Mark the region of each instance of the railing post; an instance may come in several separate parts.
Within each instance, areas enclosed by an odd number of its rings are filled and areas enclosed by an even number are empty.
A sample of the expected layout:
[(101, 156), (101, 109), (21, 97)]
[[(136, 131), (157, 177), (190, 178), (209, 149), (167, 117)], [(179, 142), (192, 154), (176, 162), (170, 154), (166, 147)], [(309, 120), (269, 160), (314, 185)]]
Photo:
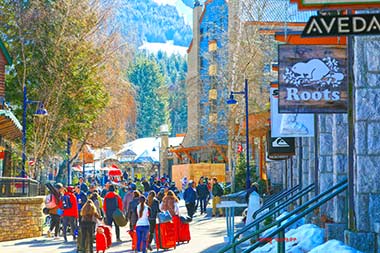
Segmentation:
[(279, 231), (277, 241), (278, 249), (278, 253), (285, 253), (285, 232), (283, 229)]

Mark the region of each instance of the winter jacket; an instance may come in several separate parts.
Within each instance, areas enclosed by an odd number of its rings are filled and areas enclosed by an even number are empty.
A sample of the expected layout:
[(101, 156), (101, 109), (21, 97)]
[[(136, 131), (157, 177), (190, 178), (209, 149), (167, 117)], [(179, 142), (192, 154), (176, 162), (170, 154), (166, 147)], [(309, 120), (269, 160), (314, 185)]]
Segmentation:
[(123, 206), (122, 201), (119, 195), (118, 195), (112, 191), (109, 191), (105, 196), (103, 202), (103, 209), (107, 217), (112, 217), (113, 212), (117, 209), (123, 210)]
[(79, 213), (81, 211), (82, 207), (86, 202), (87, 201), (87, 197), (85, 193), (82, 191), (79, 193), (75, 193), (76, 199), (77, 199), (78, 209)]
[(207, 187), (207, 185), (203, 184), (199, 184), (196, 188), (197, 194), (199, 199), (206, 199), (209, 195), (209, 191)]
[(63, 206), (63, 201), (60, 201), (59, 206), (60, 204), (60, 209), (64, 210), (62, 216), (65, 217), (73, 217), (78, 218), (79, 216), (77, 202), (77, 200), (75, 196), (72, 192), (65, 192), (64, 196), (69, 196), (69, 200), (71, 204), (71, 207), (69, 208), (64, 209)]
[(157, 216), (160, 211), (159, 204), (160, 206), (160, 204), (157, 198), (154, 198), (151, 206), (150, 207), (150, 212), (149, 219), (152, 220), (156, 220)]
[(134, 198), (129, 204), (127, 216), (130, 223), (130, 228), (133, 229), (136, 224), (137, 220), (138, 220), (137, 207), (139, 203), (139, 198)]
[(132, 201), (133, 197), (133, 191), (131, 190), (129, 190), (125, 195), (123, 199), (123, 204), (124, 210), (127, 214), (128, 213), (129, 203)]
[(218, 197), (222, 196), (224, 192), (222, 188), (219, 183), (214, 183), (216, 184), (213, 184), (212, 188), (212, 192), (213, 196), (218, 196)]
[(149, 216), (150, 210), (149, 212), (149, 207), (145, 204), (143, 212), (141, 218), (139, 215), (140, 205), (142, 204), (140, 204), (136, 207), (136, 211), (138, 215), (138, 219), (136, 223), (136, 226), (148, 226), (150, 225), (149, 220)]
[(195, 189), (191, 187), (188, 187), (185, 191), (183, 197), (185, 201), (185, 203), (194, 203), (196, 201), (197, 197), (197, 193)]

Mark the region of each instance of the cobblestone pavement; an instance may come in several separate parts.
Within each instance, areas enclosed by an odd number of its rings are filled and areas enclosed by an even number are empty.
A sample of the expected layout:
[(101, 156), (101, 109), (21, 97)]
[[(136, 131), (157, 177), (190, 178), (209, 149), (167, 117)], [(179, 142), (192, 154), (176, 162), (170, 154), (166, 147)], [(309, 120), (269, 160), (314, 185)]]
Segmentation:
[[(215, 253), (217, 249), (221, 248), (224, 244), (224, 237), (226, 234), (226, 225), (225, 218), (212, 218), (208, 216), (199, 215), (194, 217), (194, 221), (190, 224), (191, 236), (191, 240), (189, 243), (179, 244), (175, 249), (167, 250), (164, 252), (187, 253)], [(52, 238), (47, 238), (45, 232), (45, 235), (41, 237), (26, 239), (4, 242), (0, 242), (0, 253), (63, 253), (76, 252), (76, 242), (72, 241), (72, 237), (68, 236), (69, 242), (65, 244), (62, 238), (55, 240)], [(131, 239), (127, 232), (127, 227), (121, 228), (121, 242), (116, 242), (113, 228), (113, 246), (105, 252), (110, 253), (135, 252), (131, 250)], [(185, 215), (186, 212), (183, 203), (181, 203), (180, 212)], [(239, 223), (242, 217), (236, 217), (236, 222)], [(163, 252), (163, 250), (156, 251), (154, 248), (152, 252)]]

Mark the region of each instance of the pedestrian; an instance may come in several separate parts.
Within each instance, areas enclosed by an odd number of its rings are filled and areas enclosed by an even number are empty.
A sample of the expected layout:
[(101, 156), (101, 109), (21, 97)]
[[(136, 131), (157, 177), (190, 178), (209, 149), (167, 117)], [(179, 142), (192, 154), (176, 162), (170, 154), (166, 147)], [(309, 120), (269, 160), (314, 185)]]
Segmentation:
[(139, 203), (139, 199), (140, 195), (141, 195), (139, 191), (135, 190), (133, 193), (133, 199), (130, 201), (128, 209), (128, 215), (127, 213), (128, 220), (130, 223), (130, 230), (134, 230), (138, 219), (138, 215), (136, 209)]
[[(86, 183), (85, 182), (83, 177), (81, 177), (80, 176), (79, 181), (80, 190), (84, 192), (85, 193), (86, 193), (90, 190), (89, 189)], [(83, 205), (85, 203), (84, 201)]]
[(82, 207), (87, 201), (87, 197), (86, 195), (81, 189), (80, 185), (78, 184), (79, 185), (75, 186), (75, 190), (74, 193), (77, 200), (78, 209), (79, 217), (79, 223), (81, 220), (81, 215), (80, 215)]
[(151, 187), (148, 181), (144, 178), (142, 182), (142, 183), (144, 190), (144, 194), (145, 194), (147, 195), (150, 190)]
[(140, 252), (146, 253), (147, 244), (147, 240), (150, 226), (149, 219), (149, 213), (150, 213), (148, 205), (145, 203), (146, 199), (144, 195), (140, 195), (139, 199), (139, 203), (137, 207), (136, 206), (136, 211), (138, 215), (138, 219), (136, 223), (137, 243), (137, 251)]
[(111, 185), (111, 183), (110, 182), (106, 182), (106, 183), (100, 195), (101, 195), (101, 196), (103, 199), (108, 192), (109, 190), (109, 188)]
[(124, 210), (123, 209), (122, 201), (120, 197), (120, 196), (115, 193), (115, 188), (112, 184), (109, 187), (109, 192), (105, 195), (103, 203), (103, 209), (106, 216), (106, 224), (112, 227), (112, 223), (116, 224), (115, 225), (115, 229), (116, 237), (118, 242), (121, 242), (120, 235), (120, 229), (118, 225), (116, 223), (113, 218), (113, 214), (116, 209)]
[(124, 212), (127, 218), (128, 218), (128, 212), (129, 204), (132, 200), (134, 195), (133, 193), (136, 189), (136, 185), (133, 183), (129, 183), (128, 187), (128, 191), (127, 192), (124, 196), (123, 201)]
[(100, 214), (97, 211), (97, 209), (95, 205), (91, 199), (88, 199), (84, 205), (83, 206), (81, 212), (82, 219), (80, 223), (81, 235), (81, 248), (83, 252), (93, 252), (93, 240), (94, 240), (93, 236), (95, 231), (95, 227), (97, 220), (101, 218)]
[[(212, 207), (212, 214), (214, 218), (216, 216), (216, 212), (217, 210), (216, 205), (220, 203), (221, 201), (221, 197), (223, 194), (223, 190), (219, 183), (218, 182), (216, 177), (213, 178), (212, 192), (213, 196)], [(223, 216), (223, 212), (222, 208), (219, 208), (219, 215), (222, 216)]]
[(199, 201), (199, 203), (201, 211), (201, 215), (206, 212), (207, 201), (210, 194), (210, 193), (206, 184), (205, 184), (203, 179), (201, 179), (196, 189)]
[(124, 199), (124, 197), (128, 190), (128, 186), (126, 181), (121, 181), (120, 183), (120, 187), (118, 193), (122, 200)]
[(193, 218), (193, 216), (195, 212), (195, 204), (197, 197), (197, 193), (195, 187), (195, 183), (191, 180), (190, 180), (186, 189), (183, 196), (185, 203), (187, 211), (189, 217)]
[(149, 221), (150, 228), (149, 239), (147, 248), (151, 251), (152, 251), (151, 243), (152, 243), (155, 231), (156, 224), (156, 220), (159, 212), (160, 212), (160, 206), (159, 208), (160, 203), (158, 199), (157, 200), (155, 191), (151, 190), (148, 195), (147, 204), (150, 208)]
[(181, 179), (182, 187), (182, 191), (184, 192), (188, 185), (188, 180), (186, 176)]
[[(58, 239), (59, 229), (60, 228), (61, 214), (59, 208), (61, 200), (61, 195), (57, 196), (54, 195), (56, 194), (50, 193), (50, 198), (49, 202), (51, 202), (50, 207), (46, 206), (50, 209), (48, 210), (51, 220), (50, 226), (48, 231), (47, 234), (48, 237), (51, 237), (51, 234), (54, 230), (54, 239)], [(64, 186), (60, 183), (57, 183), (56, 188), (58, 190)], [(48, 194), (47, 199), (49, 196)]]
[(160, 205), (160, 210), (163, 211), (169, 211), (172, 217), (178, 215), (179, 215), (179, 209), (178, 204), (179, 200), (178, 199), (173, 192), (169, 190), (167, 194), (163, 199)]
[(157, 195), (157, 199), (161, 202), (159, 203), (162, 203), (162, 201), (165, 196), (165, 189), (163, 188), (161, 188)]
[(72, 186), (68, 186), (66, 190), (63, 186), (59, 190), (62, 195), (62, 200), (60, 203), (60, 209), (63, 209), (62, 219), (63, 221), (63, 231), (64, 241), (67, 242), (67, 227), (70, 226), (71, 231), (73, 238), (74, 242), (76, 239), (75, 231), (77, 231), (77, 220), (79, 215), (78, 212), (77, 200), (73, 192), (73, 188)]

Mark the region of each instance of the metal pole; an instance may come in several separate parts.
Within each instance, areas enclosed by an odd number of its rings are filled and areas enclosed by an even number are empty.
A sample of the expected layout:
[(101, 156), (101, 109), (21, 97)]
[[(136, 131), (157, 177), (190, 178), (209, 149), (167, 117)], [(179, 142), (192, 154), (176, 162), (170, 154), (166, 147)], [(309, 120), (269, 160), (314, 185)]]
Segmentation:
[(245, 87), (244, 91), (245, 97), (245, 104), (246, 122), (246, 159), (247, 163), (246, 176), (246, 189), (249, 189), (250, 187), (250, 173), (249, 154), (249, 120), (248, 101), (248, 79), (245, 79)]
[(27, 89), (25, 83), (23, 86), (23, 105), (22, 124), (22, 171), (25, 172), (26, 154), (26, 121), (27, 103), (28, 103), (27, 98)]
[(82, 151), (83, 165), (83, 173), (82, 171), (83, 175), (83, 179), (85, 179), (85, 159), (84, 146), (83, 147)]
[[(348, 71), (348, 116), (348, 163), (348, 169), (347, 173), (348, 181), (348, 186), (347, 190), (348, 198), (348, 230), (354, 231), (356, 227), (355, 216), (354, 209), (355, 211), (354, 200), (354, 181), (353, 183), (354, 175), (354, 139), (354, 133), (355, 135), (354, 124), (354, 96), (353, 75), (354, 73), (352, 67), (354, 63), (353, 52), (353, 36), (348, 36), (347, 50), (348, 54), (348, 61), (347, 65), (349, 66)], [(347, 14), (351, 14), (350, 9)]]
[(293, 156), (290, 156), (290, 188), (294, 187), (293, 186)]
[(71, 176), (70, 165), (71, 149), (71, 143), (72, 145), (71, 141), (70, 136), (68, 136), (67, 141), (67, 174), (68, 172), (67, 179), (67, 185), (70, 185), (71, 183)]
[(284, 175), (285, 173), (284, 178), (284, 188), (287, 189), (288, 187), (288, 159), (285, 159), (285, 171)]
[(314, 126), (315, 130), (314, 147), (314, 160), (315, 158), (314, 165), (315, 163), (314, 177), (315, 191), (315, 195), (316, 197), (319, 193), (319, 165), (318, 148), (319, 148), (318, 141), (319, 141), (318, 136), (319, 133), (318, 128), (319, 123), (318, 122), (318, 114), (314, 114)]
[[(298, 173), (298, 184), (300, 185), (300, 189), (304, 188), (303, 187), (303, 176), (302, 172), (303, 154), (302, 141), (302, 137), (299, 137), (299, 154)], [(300, 198), (299, 201), (299, 205), (302, 205), (302, 198)]]

